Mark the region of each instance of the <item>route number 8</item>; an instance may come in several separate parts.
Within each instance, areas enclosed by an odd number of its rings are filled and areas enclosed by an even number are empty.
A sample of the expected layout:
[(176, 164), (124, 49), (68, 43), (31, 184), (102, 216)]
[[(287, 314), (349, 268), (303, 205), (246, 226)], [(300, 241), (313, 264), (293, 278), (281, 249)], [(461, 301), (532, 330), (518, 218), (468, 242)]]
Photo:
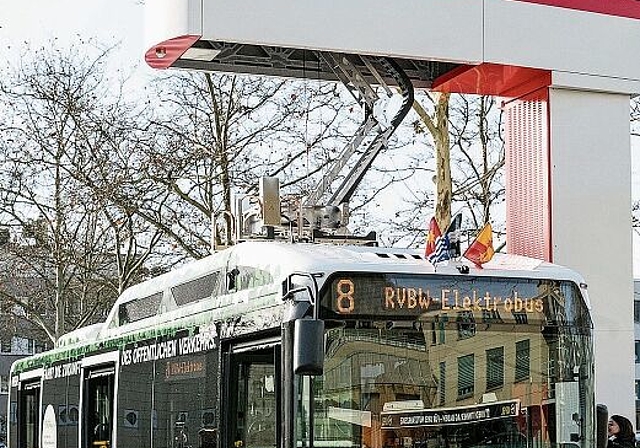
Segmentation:
[(337, 297), (336, 302), (338, 312), (342, 314), (347, 314), (353, 312), (355, 305), (355, 300), (353, 295), (355, 290), (354, 284), (351, 280), (343, 279), (338, 281), (336, 288)]

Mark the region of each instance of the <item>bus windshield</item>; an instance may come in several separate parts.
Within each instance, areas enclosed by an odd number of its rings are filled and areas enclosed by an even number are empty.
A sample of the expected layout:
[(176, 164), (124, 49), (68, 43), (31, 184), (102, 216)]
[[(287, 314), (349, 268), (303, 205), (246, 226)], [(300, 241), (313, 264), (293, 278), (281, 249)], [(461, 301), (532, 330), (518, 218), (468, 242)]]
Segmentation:
[[(313, 446), (385, 448), (478, 447), (548, 447), (561, 443), (583, 446), (593, 443), (593, 361), (589, 313), (575, 284), (568, 282), (520, 279), (466, 278), (351, 274), (335, 276), (323, 294), (323, 313), (327, 321), (324, 374), (320, 377), (302, 379), (300, 386), (298, 446), (309, 446), (309, 437), (313, 436)], [(310, 412), (314, 417), (312, 430), (304, 424)]]

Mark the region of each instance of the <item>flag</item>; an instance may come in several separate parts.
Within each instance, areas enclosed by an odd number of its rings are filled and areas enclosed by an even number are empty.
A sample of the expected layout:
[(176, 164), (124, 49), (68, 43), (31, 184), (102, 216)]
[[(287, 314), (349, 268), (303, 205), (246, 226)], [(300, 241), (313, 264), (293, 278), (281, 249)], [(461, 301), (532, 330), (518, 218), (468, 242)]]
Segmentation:
[(462, 214), (458, 213), (452, 220), (445, 234), (446, 234), (449, 240), (449, 252), (450, 258), (459, 258), (461, 255), (460, 243), (461, 239), (461, 232)]
[(459, 214), (454, 217), (445, 233), (435, 240), (435, 247), (432, 253), (427, 256), (429, 262), (434, 265), (439, 262), (459, 257), (461, 253), (460, 250), (460, 230), (462, 218), (462, 214)]
[(495, 252), (493, 247), (492, 234), (492, 226), (487, 222), (476, 238), (467, 249), (463, 255), (466, 258), (473, 262), (477, 266), (481, 268), (483, 264), (491, 260)]
[(441, 232), (435, 217), (432, 217), (429, 224), (429, 230), (427, 236), (426, 246), (425, 251), (425, 258), (429, 258), (430, 255), (435, 251), (437, 239), (441, 237)]

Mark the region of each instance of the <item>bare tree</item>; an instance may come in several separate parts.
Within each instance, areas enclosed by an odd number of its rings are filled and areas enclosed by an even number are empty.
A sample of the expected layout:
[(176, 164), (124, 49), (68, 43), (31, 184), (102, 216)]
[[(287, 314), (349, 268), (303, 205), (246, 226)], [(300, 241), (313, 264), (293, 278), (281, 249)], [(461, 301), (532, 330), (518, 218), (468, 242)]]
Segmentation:
[(453, 193), (452, 188), (451, 165), (451, 154), (449, 130), (449, 110), (450, 94), (445, 92), (436, 92), (425, 95), (430, 99), (433, 104), (433, 114), (429, 115), (421, 105), (416, 100), (414, 107), (422, 122), (428, 130), (434, 142), (436, 169), (435, 180), (436, 188), (435, 213), (436, 220), (442, 228), (447, 228), (451, 220), (451, 205)]
[[(457, 95), (451, 107), (451, 115), (456, 118), (451, 121), (452, 156), (451, 160), (452, 170), (455, 174), (452, 178), (453, 188), (452, 199), (458, 207), (463, 207), (470, 222), (469, 227), (473, 230), (479, 230), (486, 223), (490, 221), (497, 205), (504, 204), (505, 197), (504, 170), (505, 157), (504, 142), (500, 133), (502, 113), (499, 109), (495, 98), (487, 96)], [(494, 229), (503, 230), (502, 223), (494, 222)]]
[(639, 95), (631, 98), (630, 103), (630, 118), (632, 126), (631, 133), (632, 137), (640, 137), (640, 132), (639, 128), (640, 122), (640, 99)]
[[(504, 149), (500, 134), (500, 112), (496, 106), (496, 100), (489, 97), (457, 95), (441, 97), (424, 94), (417, 101), (411, 129), (406, 126), (399, 130), (401, 142), (390, 148), (395, 161), (403, 159), (403, 164), (398, 163), (388, 170), (377, 168), (377, 172), (388, 176), (386, 182), (378, 182), (379, 186), (394, 192), (395, 206), (393, 215), (386, 214), (378, 225), (384, 232), (382, 239), (389, 245), (400, 244), (410, 246), (423, 245), (429, 219), (433, 210), (442, 230), (446, 229), (451, 219), (451, 210), (464, 212), (465, 222), (464, 226), (473, 232), (497, 212), (496, 218), (500, 219), (500, 208), (504, 203), (503, 167), (504, 163)], [(390, 207), (374, 200), (367, 213), (369, 222), (376, 221), (374, 215), (382, 216), (379, 210)], [(389, 195), (380, 190), (376, 196)], [(397, 191), (404, 191), (404, 195), (400, 195)], [(407, 135), (414, 136), (408, 140)]]
[(232, 193), (254, 195), (259, 178), (264, 175), (280, 177), (284, 194), (302, 195), (316, 182), (321, 170), (344, 140), (341, 127), (336, 124), (343, 120), (339, 113), (342, 102), (336, 84), (314, 82), (299, 82), (263, 77), (196, 74), (173, 75), (157, 83), (155, 114), (149, 126), (152, 136), (146, 148), (144, 167), (146, 175), (156, 185), (148, 193), (138, 213), (170, 237), (178, 249), (195, 259), (210, 253), (211, 216), (224, 216), (227, 221), (225, 228), (228, 236), (233, 227), (229, 220), (232, 209)]
[[(131, 274), (118, 264), (119, 245), (118, 236), (122, 222), (108, 206), (104, 192), (99, 194), (85, 182), (98, 167), (87, 148), (115, 148), (106, 144), (114, 139), (108, 132), (116, 117), (126, 112), (121, 103), (122, 97), (110, 95), (113, 87), (105, 75), (105, 65), (111, 49), (84, 42), (64, 51), (52, 45), (46, 49), (28, 50), (18, 66), (9, 66), (0, 80), (0, 92), (3, 120), (0, 126), (0, 222), (5, 229), (10, 229), (10, 239), (5, 245), (3, 279), (0, 293), (7, 304), (12, 302), (11, 312), (38, 325), (53, 342), (66, 331), (92, 322), (106, 313)], [(138, 264), (129, 268), (140, 269)]]
[[(632, 141), (640, 138), (640, 96), (631, 97), (630, 104), (631, 137)], [(632, 226), (636, 232), (640, 232), (640, 200), (634, 200), (632, 206)]]

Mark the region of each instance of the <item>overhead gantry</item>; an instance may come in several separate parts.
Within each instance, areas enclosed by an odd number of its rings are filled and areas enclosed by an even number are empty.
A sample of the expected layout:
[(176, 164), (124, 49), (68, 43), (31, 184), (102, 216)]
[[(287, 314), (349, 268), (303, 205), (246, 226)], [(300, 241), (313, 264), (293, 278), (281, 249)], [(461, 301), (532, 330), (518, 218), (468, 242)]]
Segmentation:
[[(633, 379), (632, 277), (629, 98), (640, 90), (640, 2), (634, 0), (407, 0), (398, 3), (385, 0), (300, 1), (278, 0), (155, 0), (147, 3), (149, 48), (145, 57), (151, 67), (249, 73), (342, 81), (366, 111), (373, 100), (366, 84), (400, 85), (405, 102), (409, 100), (409, 86), (445, 91), (496, 95), (504, 98), (507, 187), (507, 250), (571, 266), (581, 272), (589, 283), (595, 318), (598, 399), (616, 413), (634, 414)], [(366, 120), (344, 155), (357, 146), (371, 148), (371, 155), (391, 130)], [(352, 194), (352, 186), (344, 185), (327, 201), (338, 205)], [(316, 208), (327, 189), (322, 184), (307, 200), (308, 209)]]

